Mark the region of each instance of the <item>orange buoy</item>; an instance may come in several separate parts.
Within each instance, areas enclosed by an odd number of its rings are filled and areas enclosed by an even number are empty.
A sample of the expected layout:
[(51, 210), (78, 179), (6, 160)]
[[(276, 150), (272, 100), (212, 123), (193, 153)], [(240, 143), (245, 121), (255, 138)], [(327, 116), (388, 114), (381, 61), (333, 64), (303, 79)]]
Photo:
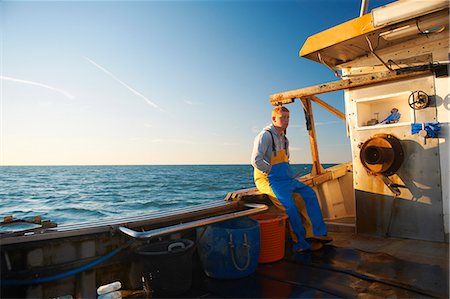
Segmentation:
[(289, 217), (285, 214), (269, 213), (262, 214), (251, 216), (251, 218), (259, 222), (260, 226), (260, 254), (258, 262), (261, 263), (267, 263), (274, 262), (280, 260), (284, 257), (285, 251), (285, 241), (286, 219)]

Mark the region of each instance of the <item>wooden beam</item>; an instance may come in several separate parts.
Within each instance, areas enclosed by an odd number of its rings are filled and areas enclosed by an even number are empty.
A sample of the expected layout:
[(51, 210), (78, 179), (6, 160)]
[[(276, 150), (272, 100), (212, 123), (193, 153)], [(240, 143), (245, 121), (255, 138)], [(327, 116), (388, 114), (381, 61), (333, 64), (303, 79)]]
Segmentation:
[(270, 95), (270, 103), (275, 106), (292, 103), (297, 98), (302, 98), (314, 95), (346, 89), (379, 83), (391, 81), (420, 76), (430, 75), (433, 72), (426, 70), (428, 71), (421, 71), (398, 74), (395, 72), (385, 72), (360, 76), (352, 78), (336, 81), (326, 83), (304, 88), (294, 90)]
[(311, 174), (315, 175), (320, 174), (324, 172), (324, 170), (320, 163), (318, 149), (316, 134), (311, 104), (311, 100), (307, 99), (301, 98), (301, 101), (303, 105), (303, 109), (305, 114), (305, 118), (307, 123), (306, 125), (308, 130), (312, 159), (312, 169)]
[[(352, 162), (346, 162), (326, 169), (325, 173), (318, 175), (306, 174), (297, 179), (307, 185), (311, 187), (318, 186), (326, 182), (334, 180), (338, 180), (339, 178), (343, 177), (348, 173), (353, 171)], [(231, 192), (227, 196), (228, 200), (232, 200), (236, 201), (248, 199), (256, 199), (259, 201), (264, 201), (263, 194), (255, 188), (251, 188), (247, 189), (242, 189), (237, 191)]]
[(316, 103), (323, 108), (327, 110), (338, 117), (339, 118), (345, 121), (346, 119), (345, 114), (334, 107), (325, 102), (317, 97), (313, 95), (308, 97), (311, 100)]

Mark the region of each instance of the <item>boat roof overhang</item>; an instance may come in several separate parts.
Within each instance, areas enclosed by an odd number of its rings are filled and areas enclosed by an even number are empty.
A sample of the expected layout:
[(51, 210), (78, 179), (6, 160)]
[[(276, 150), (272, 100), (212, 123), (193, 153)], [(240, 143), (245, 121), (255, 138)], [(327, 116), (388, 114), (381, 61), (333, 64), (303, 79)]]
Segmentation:
[(414, 38), (419, 34), (424, 34), (448, 28), (448, 14), (449, 2), (445, 0), (419, 1), (417, 0), (401, 0), (375, 9), (369, 14), (351, 20), (309, 37), (304, 44), (300, 52), (300, 56), (317, 62), (322, 63), (331, 68), (338, 67), (340, 64), (348, 62), (377, 50)]

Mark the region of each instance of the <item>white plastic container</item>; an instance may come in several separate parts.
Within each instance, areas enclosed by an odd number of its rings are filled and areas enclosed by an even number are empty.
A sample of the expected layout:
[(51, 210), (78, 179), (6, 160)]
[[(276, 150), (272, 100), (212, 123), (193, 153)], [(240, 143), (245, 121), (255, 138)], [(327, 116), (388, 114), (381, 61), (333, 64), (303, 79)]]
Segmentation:
[(122, 295), (120, 291), (115, 291), (100, 295), (97, 299), (122, 299)]
[(101, 295), (113, 292), (121, 289), (121, 282), (119, 281), (115, 281), (117, 282), (108, 283), (110, 284), (100, 286), (97, 290), (97, 294), (100, 295)]

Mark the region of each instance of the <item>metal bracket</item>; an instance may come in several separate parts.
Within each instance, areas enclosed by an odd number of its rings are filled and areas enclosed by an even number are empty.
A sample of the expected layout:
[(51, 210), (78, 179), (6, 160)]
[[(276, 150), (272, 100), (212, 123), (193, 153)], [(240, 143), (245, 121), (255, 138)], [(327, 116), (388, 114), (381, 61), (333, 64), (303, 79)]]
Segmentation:
[(330, 69), (334, 73), (336, 77), (341, 78), (342, 76), (333, 68), (324, 61), (321, 56), (320, 52), (316, 53), (318, 54), (318, 58), (320, 62), (321, 63), (323, 64)]
[(406, 186), (397, 184), (392, 182), (389, 178), (388, 176), (381, 174), (376, 174), (393, 193), (396, 196), (394, 197), (400, 196), (401, 192), (399, 188), (407, 188)]
[(372, 44), (370, 40), (366, 35), (365, 37), (367, 42), (371, 53), (390, 71), (394, 71), (393, 70), (389, 65), (388, 67), (387, 63), (382, 60), (380, 56), (377, 55), (374, 51)]

